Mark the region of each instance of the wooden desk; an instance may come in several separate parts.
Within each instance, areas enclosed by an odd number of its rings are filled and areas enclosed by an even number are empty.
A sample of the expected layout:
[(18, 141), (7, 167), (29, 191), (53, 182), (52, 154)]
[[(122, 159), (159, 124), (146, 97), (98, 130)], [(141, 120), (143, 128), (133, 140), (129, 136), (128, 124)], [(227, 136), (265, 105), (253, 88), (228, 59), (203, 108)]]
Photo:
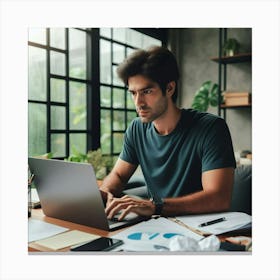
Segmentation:
[[(56, 225), (64, 227), (69, 229), (70, 230), (79, 230), (84, 232), (98, 235), (106, 237), (108, 237), (120, 231), (117, 230), (113, 232), (110, 232), (78, 224), (58, 219), (45, 216), (42, 210), (40, 209), (33, 209), (32, 212), (32, 218), (47, 222)], [(28, 251), (31, 252), (36, 252), (40, 251), (49, 252), (53, 252), (53, 250), (44, 247), (39, 245), (34, 242), (30, 242), (28, 245)], [(67, 247), (57, 251), (61, 252), (65, 252), (70, 250), (70, 247)]]
[[(109, 237), (119, 232), (124, 229), (120, 229), (112, 232), (102, 230), (95, 228), (82, 225), (62, 220), (45, 216), (43, 213), (44, 212), (40, 209), (33, 209), (32, 212), (32, 218), (44, 221), (53, 224), (67, 228), (71, 231), (72, 230), (79, 230), (88, 233), (99, 235), (105, 237)], [(28, 245), (28, 251), (31, 252), (68, 252), (70, 249), (70, 247), (67, 247), (60, 250), (55, 251), (37, 244), (34, 242), (30, 242)], [(242, 231), (231, 233), (223, 234), (218, 236), (221, 241), (224, 241), (226, 237), (242, 235), (251, 237), (251, 231), (246, 230), (248, 231)]]

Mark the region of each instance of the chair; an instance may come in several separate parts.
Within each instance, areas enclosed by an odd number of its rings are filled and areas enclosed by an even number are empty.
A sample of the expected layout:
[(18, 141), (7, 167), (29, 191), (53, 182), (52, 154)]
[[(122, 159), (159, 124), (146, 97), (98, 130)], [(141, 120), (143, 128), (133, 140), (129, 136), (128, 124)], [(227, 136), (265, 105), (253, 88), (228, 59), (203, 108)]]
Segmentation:
[(244, 212), (250, 215), (252, 214), (252, 166), (250, 165), (240, 165), (235, 169), (234, 182), (230, 211), (233, 211)]

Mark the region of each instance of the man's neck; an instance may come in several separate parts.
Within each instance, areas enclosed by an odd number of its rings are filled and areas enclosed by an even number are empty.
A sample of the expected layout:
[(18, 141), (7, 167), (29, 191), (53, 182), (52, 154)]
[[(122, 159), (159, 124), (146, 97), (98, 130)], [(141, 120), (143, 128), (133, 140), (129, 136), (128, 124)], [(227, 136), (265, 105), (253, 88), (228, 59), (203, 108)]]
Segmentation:
[(174, 104), (171, 106), (170, 106), (164, 115), (154, 121), (153, 122), (155, 128), (160, 135), (167, 135), (171, 133), (176, 127), (181, 117), (181, 109), (180, 109)]

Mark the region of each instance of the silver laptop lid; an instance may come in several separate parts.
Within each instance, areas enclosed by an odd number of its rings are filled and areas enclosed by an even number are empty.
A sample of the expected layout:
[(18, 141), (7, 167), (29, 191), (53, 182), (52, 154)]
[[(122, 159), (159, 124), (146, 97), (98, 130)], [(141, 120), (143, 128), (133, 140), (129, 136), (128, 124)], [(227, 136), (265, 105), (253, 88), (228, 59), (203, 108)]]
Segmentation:
[(85, 163), (76, 163), (59, 160), (35, 158), (30, 157), (28, 160), (30, 171), (35, 174), (34, 183), (37, 189), (42, 209), (45, 215), (56, 218), (105, 230), (109, 230), (108, 221), (104, 209), (104, 205), (97, 183), (94, 171), (92, 165)]

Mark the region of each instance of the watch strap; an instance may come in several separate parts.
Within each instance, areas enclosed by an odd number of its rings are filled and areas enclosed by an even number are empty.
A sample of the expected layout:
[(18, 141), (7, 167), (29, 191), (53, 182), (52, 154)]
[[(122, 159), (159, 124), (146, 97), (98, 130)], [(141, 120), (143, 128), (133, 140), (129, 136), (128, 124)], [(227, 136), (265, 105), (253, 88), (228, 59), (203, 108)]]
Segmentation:
[(152, 201), (155, 206), (155, 210), (154, 215), (161, 215), (163, 207), (163, 203), (164, 205), (163, 199), (159, 198), (156, 199), (152, 198)]

